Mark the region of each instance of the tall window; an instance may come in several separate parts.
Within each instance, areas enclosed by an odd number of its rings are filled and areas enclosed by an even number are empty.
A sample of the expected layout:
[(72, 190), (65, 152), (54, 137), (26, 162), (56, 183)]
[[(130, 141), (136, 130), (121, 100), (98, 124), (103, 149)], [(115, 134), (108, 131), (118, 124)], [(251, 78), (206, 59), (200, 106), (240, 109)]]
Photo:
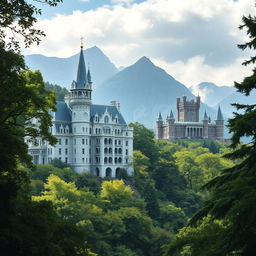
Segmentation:
[(109, 119), (108, 116), (105, 116), (104, 121), (104, 123), (109, 123)]

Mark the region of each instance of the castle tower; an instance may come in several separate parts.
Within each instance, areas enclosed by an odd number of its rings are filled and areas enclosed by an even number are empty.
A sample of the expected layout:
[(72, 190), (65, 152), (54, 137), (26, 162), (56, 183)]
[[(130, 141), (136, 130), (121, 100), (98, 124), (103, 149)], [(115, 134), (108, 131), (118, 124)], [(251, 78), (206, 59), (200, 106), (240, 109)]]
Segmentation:
[(171, 111), (169, 116), (167, 116), (168, 133), (168, 139), (171, 141), (175, 141), (175, 125), (174, 127), (175, 120), (174, 116), (172, 111)]
[(79, 62), (77, 72), (76, 81), (73, 81), (71, 87), (69, 99), (69, 106), (71, 110), (72, 114), (72, 123), (73, 141), (72, 146), (73, 159), (72, 164), (76, 172), (82, 172), (90, 170), (90, 134), (90, 113), (92, 86), (90, 71), (86, 73), (86, 69), (83, 52), (83, 46), (81, 43), (81, 48), (79, 58)]
[(202, 122), (203, 120), (203, 137), (204, 139), (208, 139), (208, 133), (209, 135), (208, 131), (209, 127), (208, 125), (209, 123), (209, 119), (205, 110), (204, 116)]
[(159, 139), (163, 139), (163, 121), (161, 113), (160, 112), (156, 122), (156, 138)]
[(224, 140), (224, 120), (220, 106), (218, 108), (217, 117), (215, 121), (216, 125), (216, 139), (222, 141)]
[(199, 116), (200, 102), (200, 98), (198, 95), (195, 102), (193, 98), (191, 101), (187, 101), (186, 95), (181, 98), (183, 99), (177, 98), (177, 104), (178, 118), (178, 122), (199, 122)]

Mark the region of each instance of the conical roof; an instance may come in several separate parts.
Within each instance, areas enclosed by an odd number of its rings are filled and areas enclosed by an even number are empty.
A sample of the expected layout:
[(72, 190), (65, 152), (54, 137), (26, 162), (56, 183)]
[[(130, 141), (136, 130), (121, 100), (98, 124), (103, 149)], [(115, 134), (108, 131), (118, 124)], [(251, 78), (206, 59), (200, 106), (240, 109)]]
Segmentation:
[(217, 119), (216, 120), (224, 121), (222, 120), (224, 120), (221, 110), (221, 109), (219, 105), (217, 115)]
[(78, 68), (77, 72), (76, 85), (76, 89), (81, 89), (85, 88), (85, 86), (87, 82), (86, 70), (84, 58), (83, 53), (83, 49), (81, 46), (81, 50), (80, 52)]
[(204, 115), (203, 120), (208, 120), (208, 117), (206, 111), (205, 111)]
[(163, 120), (162, 117), (161, 112), (159, 112), (158, 119), (158, 121), (162, 121)]

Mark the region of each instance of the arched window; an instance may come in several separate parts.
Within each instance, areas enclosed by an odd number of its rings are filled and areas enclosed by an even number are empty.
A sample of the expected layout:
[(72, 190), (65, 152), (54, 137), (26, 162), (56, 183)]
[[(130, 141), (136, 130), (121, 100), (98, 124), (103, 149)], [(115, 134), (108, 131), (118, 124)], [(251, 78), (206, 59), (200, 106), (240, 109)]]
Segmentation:
[(118, 153), (121, 154), (122, 154), (122, 150), (123, 149), (119, 148)]
[(115, 154), (117, 154), (118, 150), (119, 149), (115, 148)]
[(116, 173), (115, 177), (118, 178), (119, 178), (121, 171), (121, 169), (120, 168), (116, 168)]
[(118, 160), (119, 163), (122, 163), (122, 159), (121, 156)]
[(117, 157), (115, 157), (115, 163), (119, 162), (118, 161)]
[(105, 116), (104, 121), (104, 123), (109, 123), (109, 119), (108, 116)]
[(106, 177), (112, 177), (112, 169), (111, 168), (107, 168), (106, 171)]
[(112, 163), (112, 157), (109, 157), (108, 161), (109, 159), (109, 163)]
[(109, 154), (112, 154), (112, 148), (109, 148)]
[(108, 153), (108, 149), (106, 148), (104, 148), (104, 153), (107, 154)]
[(104, 163), (107, 163), (107, 159), (108, 160), (106, 156), (104, 159)]
[(104, 144), (107, 144), (108, 143), (108, 139), (106, 137), (104, 140)]
[(109, 144), (112, 144), (112, 140), (113, 139), (109, 138)]
[(96, 168), (96, 176), (99, 176), (100, 174), (99, 168)]

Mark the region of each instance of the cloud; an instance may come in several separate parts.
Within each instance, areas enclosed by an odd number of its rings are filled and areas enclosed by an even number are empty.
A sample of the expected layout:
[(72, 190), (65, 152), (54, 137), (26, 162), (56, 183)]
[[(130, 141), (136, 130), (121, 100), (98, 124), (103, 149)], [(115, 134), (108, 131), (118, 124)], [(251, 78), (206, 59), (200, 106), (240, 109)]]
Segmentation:
[[(30, 53), (40, 53), (50, 56), (66, 57), (75, 54), (79, 49), (81, 35), (85, 38), (85, 46), (89, 47), (96, 45), (104, 51), (117, 66), (126, 66), (132, 64), (140, 57), (145, 55), (172, 69), (174, 74), (190, 84), (205, 81), (216, 81), (220, 84), (228, 83), (241, 72), (240, 58), (245, 58), (245, 54), (236, 48), (236, 44), (243, 42), (247, 38), (246, 34), (237, 29), (243, 14), (247, 14), (254, 9), (254, 3), (250, 0), (235, 1), (231, 0), (188, 0), (184, 1), (176, 0), (150, 0), (139, 3), (128, 0), (113, 0), (113, 5), (103, 6), (95, 10), (85, 11), (75, 11), (70, 15), (57, 15), (51, 19), (40, 19), (38, 26), (45, 31), (47, 36), (40, 45), (40, 47), (35, 46), (30, 49)], [(193, 72), (200, 71), (196, 76)], [(181, 74), (185, 74), (183, 78)]]
[(82, 2), (90, 2), (90, 0), (79, 0)]
[(184, 62), (180, 61), (169, 63), (161, 59), (152, 59), (154, 64), (164, 69), (177, 80), (183, 83), (188, 87), (195, 86), (202, 82), (212, 82), (218, 85), (233, 86), (234, 81), (241, 81), (243, 78), (251, 73), (250, 69), (240, 66), (243, 59), (239, 58), (235, 60), (232, 64), (216, 67), (211, 66), (205, 63), (205, 58), (201, 56), (196, 56)]

